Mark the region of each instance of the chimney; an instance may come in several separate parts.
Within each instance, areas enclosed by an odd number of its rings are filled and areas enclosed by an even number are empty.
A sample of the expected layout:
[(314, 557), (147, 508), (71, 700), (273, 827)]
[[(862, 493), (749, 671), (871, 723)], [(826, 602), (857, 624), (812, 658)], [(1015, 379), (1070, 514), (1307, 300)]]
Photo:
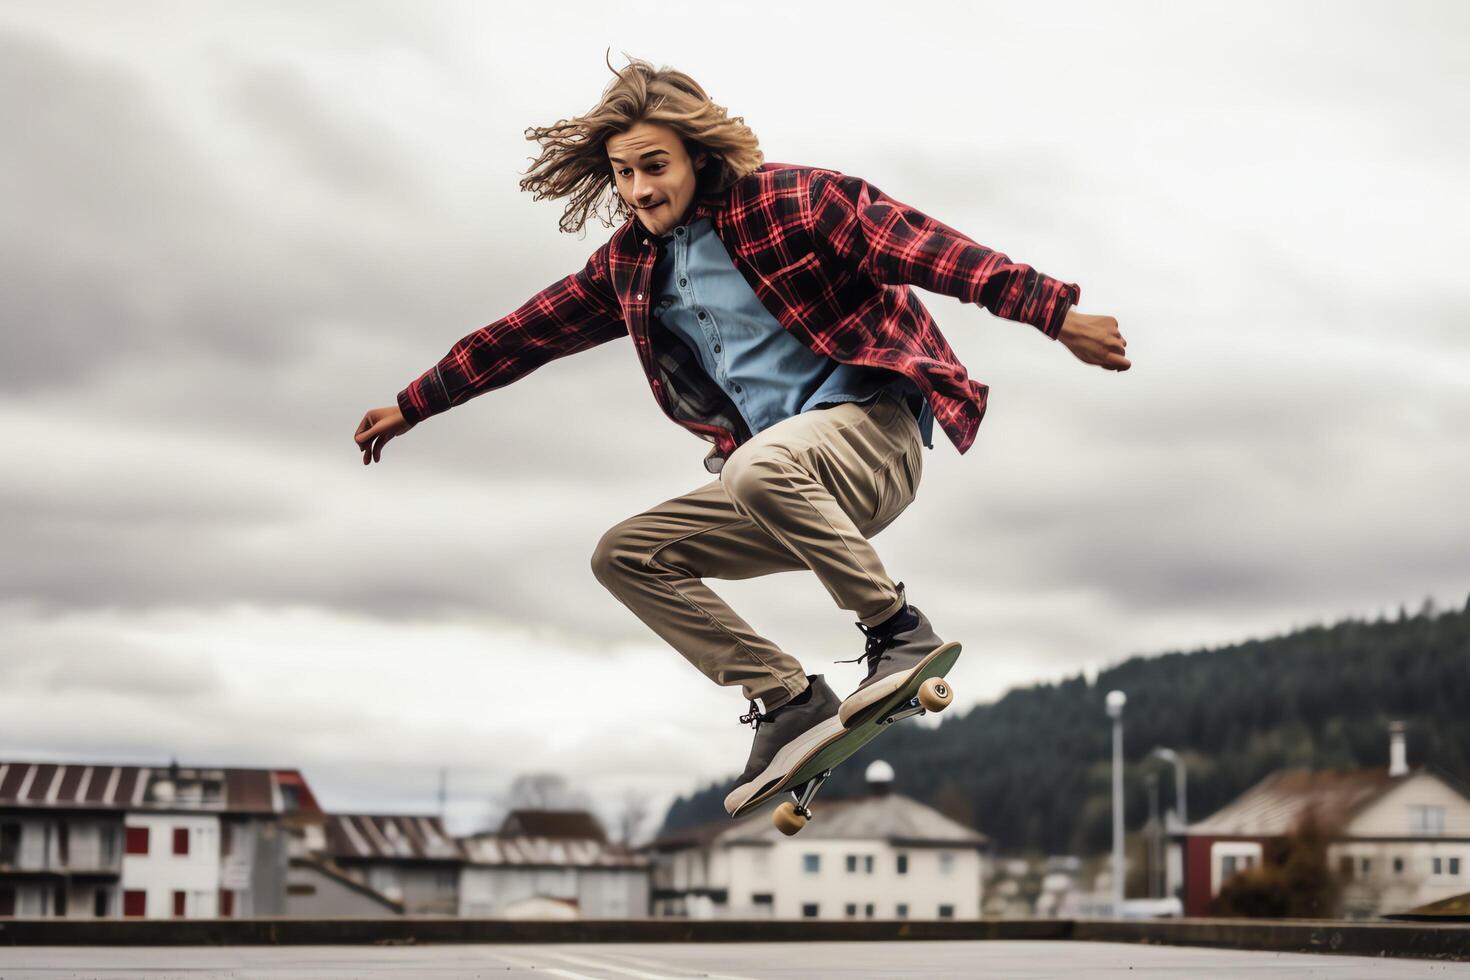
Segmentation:
[(1390, 738), (1390, 757), (1388, 773), (1389, 777), (1397, 777), (1405, 775), (1410, 771), (1407, 762), (1406, 741), (1405, 736), (1406, 726), (1403, 721), (1394, 721), (1389, 724)]

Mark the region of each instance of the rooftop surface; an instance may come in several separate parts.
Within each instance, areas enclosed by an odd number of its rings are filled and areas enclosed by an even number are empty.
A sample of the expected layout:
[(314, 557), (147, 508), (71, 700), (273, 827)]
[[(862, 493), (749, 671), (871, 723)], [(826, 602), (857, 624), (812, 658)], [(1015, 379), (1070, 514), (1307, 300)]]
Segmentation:
[(54, 980), (63, 976), (183, 978), (194, 980), (245, 976), (289, 980), (330, 976), (376, 977), (617, 978), (710, 978), (714, 980), (749, 980), (840, 975), (847, 977), (942, 977), (983, 976), (988, 978), (1097, 977), (1230, 977), (1418, 978), (1470, 974), (1466, 965), (1433, 961), (1084, 942), (1009, 941), (933, 942), (503, 945), (453, 945), (405, 947), (26, 947), (0, 950), (0, 973), (8, 980)]

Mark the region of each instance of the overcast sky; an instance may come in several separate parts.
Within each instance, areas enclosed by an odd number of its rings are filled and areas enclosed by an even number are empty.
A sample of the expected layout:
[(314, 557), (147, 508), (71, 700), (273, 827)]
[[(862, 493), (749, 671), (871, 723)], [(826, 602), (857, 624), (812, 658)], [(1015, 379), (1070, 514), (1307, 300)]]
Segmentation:
[[(626, 338), (558, 362), (424, 422), (366, 468), (348, 441), (365, 410), (384, 405), (462, 337), (578, 267), (612, 232), (558, 233), (559, 202), (535, 202), (516, 185), (535, 150), (523, 131), (591, 108), (625, 53), (686, 71), (757, 132), (767, 159), (852, 172), (1013, 259), (1081, 286), (1080, 311), (1117, 317), (1135, 367), (1120, 375), (1085, 366), (1033, 329), (943, 296), (923, 296), (971, 376), (991, 386), (989, 413), (964, 457), (936, 427), (916, 502), (874, 543), (943, 637), (966, 644), (953, 679), (960, 710), (1019, 684), (1092, 670), (1135, 654), (1198, 648), (1433, 599), (1458, 606), (1470, 591), (1469, 315), (1469, 11), (1458, 3), (791, 3), (774, 19), (739, 3), (28, 3), (0, 2), (0, 433), (0, 758), (300, 767), (331, 809), (433, 810), (440, 766), (449, 768), (452, 829), (473, 829), (517, 772), (561, 771), (610, 815), (639, 792), (657, 817), (672, 795), (741, 769), (750, 744), (739, 690), (714, 687), (601, 587), (589, 566), (598, 537), (619, 520), (707, 482), (705, 444), (661, 414)], [(863, 636), (808, 571), (712, 585), (752, 623), (845, 693), (858, 681)]]

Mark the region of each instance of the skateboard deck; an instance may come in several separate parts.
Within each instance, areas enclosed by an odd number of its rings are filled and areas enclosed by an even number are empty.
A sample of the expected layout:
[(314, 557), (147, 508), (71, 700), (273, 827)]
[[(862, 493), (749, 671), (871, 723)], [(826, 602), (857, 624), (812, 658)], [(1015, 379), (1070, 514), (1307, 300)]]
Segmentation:
[[(958, 641), (945, 644), (897, 690), (852, 718), (846, 728), (813, 748), (774, 787), (754, 798), (731, 814), (732, 818), (742, 816), (785, 791), (789, 791), (796, 802), (782, 803), (773, 814), (773, 823), (786, 834), (796, 834), (811, 816), (809, 805), (817, 790), (835, 768), (901, 719), (930, 710), (944, 710), (954, 694), (944, 678), (960, 655), (962, 648)], [(931, 679), (938, 679), (926, 689), (921, 700), (921, 691)]]

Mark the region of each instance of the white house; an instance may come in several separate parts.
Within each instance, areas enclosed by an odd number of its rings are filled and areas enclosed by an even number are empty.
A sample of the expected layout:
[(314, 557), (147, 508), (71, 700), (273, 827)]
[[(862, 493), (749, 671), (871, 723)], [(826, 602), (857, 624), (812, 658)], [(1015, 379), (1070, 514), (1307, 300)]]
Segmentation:
[(320, 836), (320, 812), (300, 772), (288, 770), (0, 762), (0, 916), (198, 918), (281, 914), (284, 910), (286, 868), (293, 849), (306, 849)]
[(726, 820), (661, 836), (645, 848), (653, 857), (653, 914), (697, 918), (977, 918), (981, 907), (982, 854), (987, 838), (915, 800), (890, 792), (893, 773), (887, 763), (875, 762), (868, 769), (868, 796), (849, 800), (818, 800), (812, 820), (795, 837), (781, 835), (764, 811), (733, 821)]
[(1186, 915), (1208, 915), (1212, 901), (1229, 876), (1262, 864), (1269, 841), (1289, 835), (1310, 810), (1322, 822), (1330, 838), (1328, 860), (1343, 885), (1344, 914), (1350, 917), (1367, 917), (1402, 911), (1454, 896), (1470, 888), (1470, 792), (1453, 777), (1427, 767), (1408, 767), (1403, 726), (1396, 723), (1391, 730), (1389, 767), (1342, 771), (1285, 770), (1273, 773), (1207, 819), (1191, 824), (1186, 833)]

